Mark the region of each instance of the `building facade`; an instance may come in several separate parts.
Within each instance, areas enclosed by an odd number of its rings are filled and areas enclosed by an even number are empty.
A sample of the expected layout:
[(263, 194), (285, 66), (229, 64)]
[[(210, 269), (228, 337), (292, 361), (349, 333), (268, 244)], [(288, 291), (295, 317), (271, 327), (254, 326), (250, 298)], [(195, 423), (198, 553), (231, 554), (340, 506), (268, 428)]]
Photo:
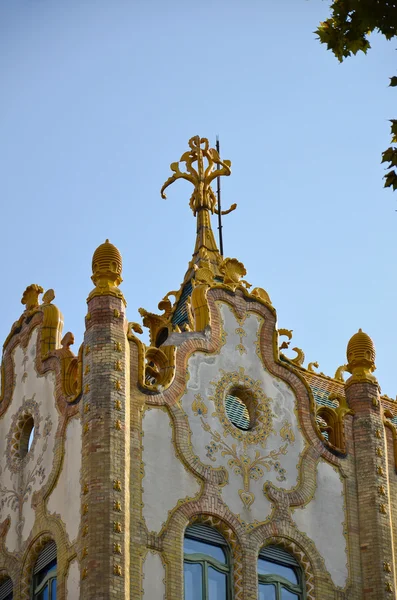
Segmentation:
[(222, 257), (214, 240), (210, 218), (218, 209), (211, 181), (230, 174), (230, 161), (222, 160), (205, 138), (193, 137), (180, 162), (171, 164), (172, 175), (160, 191), (181, 177), (193, 185), (190, 206), (197, 220), (197, 237), (193, 255), (181, 287), (163, 296), (156, 315), (140, 309), (143, 324), (149, 331), (149, 344), (141, 341), (142, 325), (127, 320), (126, 301), (120, 288), (122, 269), (121, 253), (108, 240), (95, 251), (92, 264), (93, 289), (88, 296), (84, 340), (77, 354), (71, 350), (75, 337), (69, 332), (63, 335), (63, 316), (54, 303), (55, 294), (35, 284), (28, 286), (21, 299), (25, 309), (4, 342), (1, 370), (0, 421), (0, 599), (119, 600), (374, 600), (396, 598), (395, 553), (397, 546), (397, 407), (395, 401), (381, 395), (375, 375), (375, 345), (361, 329), (347, 344), (347, 359), (332, 378), (316, 371), (316, 362), (304, 367), (304, 353), (297, 347), (288, 359), (292, 331), (277, 328), (276, 312), (266, 291), (245, 281), (246, 269), (239, 260)]

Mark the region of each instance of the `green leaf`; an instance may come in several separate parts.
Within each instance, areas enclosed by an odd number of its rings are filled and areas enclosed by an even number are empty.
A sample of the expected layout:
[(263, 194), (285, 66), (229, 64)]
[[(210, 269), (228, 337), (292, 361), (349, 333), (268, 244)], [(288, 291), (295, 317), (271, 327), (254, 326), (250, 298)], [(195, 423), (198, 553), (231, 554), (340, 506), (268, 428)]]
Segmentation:
[(393, 187), (393, 190), (396, 190), (397, 186), (397, 173), (395, 170), (391, 170), (384, 176), (385, 180), (384, 188), (385, 187)]
[(390, 121), (392, 124), (391, 128), (391, 132), (393, 135), (397, 135), (397, 120), (390, 120)]
[(390, 78), (390, 82), (389, 86), (392, 87), (396, 87), (397, 85), (397, 76), (394, 76)]
[(381, 163), (387, 162), (391, 162), (393, 157), (393, 153), (395, 152), (395, 149), (391, 147), (390, 146), (387, 150), (382, 153), (382, 159)]

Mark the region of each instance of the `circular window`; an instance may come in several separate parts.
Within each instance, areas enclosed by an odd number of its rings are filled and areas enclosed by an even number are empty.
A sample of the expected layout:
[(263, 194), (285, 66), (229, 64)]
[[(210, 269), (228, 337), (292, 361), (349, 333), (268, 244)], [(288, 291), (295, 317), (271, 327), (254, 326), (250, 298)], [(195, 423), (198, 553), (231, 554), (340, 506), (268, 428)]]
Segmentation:
[(18, 429), (15, 434), (15, 440), (18, 442), (14, 456), (17, 458), (22, 459), (27, 455), (31, 448), (33, 442), (34, 436), (34, 420), (31, 414), (27, 414), (19, 421), (17, 425)]
[(41, 420), (38, 405), (33, 398), (24, 401), (22, 405), (17, 412), (13, 415), (11, 426), (7, 436), (6, 458), (8, 468), (14, 473), (20, 472), (31, 459), (34, 453), (34, 449), (39, 437), (39, 428)]
[(254, 426), (255, 420), (255, 401), (249, 391), (244, 389), (234, 388), (226, 395), (225, 402), (225, 407), (226, 415), (234, 426), (243, 430), (249, 430)]
[(241, 367), (238, 371), (228, 372), (222, 370), (220, 379), (210, 383), (213, 387), (213, 393), (209, 398), (214, 404), (215, 411), (211, 415), (219, 419), (224, 429), (224, 435), (229, 434), (236, 439), (248, 444), (259, 444), (264, 448), (268, 436), (275, 431), (273, 427), (273, 413), (271, 409), (271, 399), (267, 397), (262, 388), (262, 381), (251, 379)]

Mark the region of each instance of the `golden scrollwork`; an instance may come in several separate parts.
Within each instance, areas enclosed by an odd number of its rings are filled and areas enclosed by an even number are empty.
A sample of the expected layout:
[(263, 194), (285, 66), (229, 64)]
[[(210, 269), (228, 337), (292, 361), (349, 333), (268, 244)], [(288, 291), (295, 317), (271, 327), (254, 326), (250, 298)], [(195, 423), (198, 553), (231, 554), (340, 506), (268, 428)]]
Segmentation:
[[(327, 399), (335, 405), (333, 407), (329, 406), (317, 405), (316, 410), (316, 424), (322, 436), (325, 440), (327, 444), (343, 453), (346, 453), (346, 444), (344, 422), (346, 415), (354, 415), (353, 411), (349, 407), (344, 396), (333, 393), (331, 393)], [(326, 436), (322, 434), (326, 431)]]
[(288, 341), (289, 342), (283, 341), (279, 348), (279, 350), (287, 349), (289, 346), (293, 334), (293, 330), (289, 330), (284, 328), (280, 328), (278, 331), (278, 335), (279, 337), (283, 336), (287, 337)]
[(342, 382), (344, 382), (344, 380), (343, 373), (347, 371), (347, 365), (345, 364), (340, 366), (336, 369), (336, 371), (334, 377), (335, 380)]
[[(163, 311), (163, 314), (157, 314), (149, 312), (143, 308), (139, 308), (138, 311), (142, 317), (143, 321), (143, 325), (149, 329), (150, 343), (153, 346), (157, 346), (160, 338), (161, 334), (168, 336), (172, 331), (171, 319), (173, 307), (169, 298), (170, 295), (175, 296), (177, 292), (171, 291), (158, 303), (158, 309)], [(133, 331), (137, 333), (142, 333), (142, 330), (139, 324), (131, 323), (130, 325)]]
[(246, 270), (244, 266), (241, 262), (234, 258), (227, 258), (222, 261), (220, 267), (220, 271), (223, 276), (223, 283), (234, 291), (239, 286), (243, 284), (245, 288), (249, 288), (252, 286), (248, 282), (242, 279), (246, 274)]
[(310, 372), (315, 372), (314, 369), (314, 368), (318, 369), (319, 368), (319, 364), (316, 360), (315, 362), (310, 362), (308, 365), (307, 370)]
[(252, 290), (251, 295), (265, 303), (271, 306), (272, 306), (272, 303), (269, 295), (265, 289), (258, 287), (256, 287)]
[[(184, 179), (190, 182), (194, 187), (192, 195), (190, 199), (190, 207), (195, 215), (202, 208), (215, 212), (217, 201), (216, 197), (211, 187), (211, 182), (216, 178), (220, 176), (229, 176), (231, 173), (231, 162), (228, 160), (221, 160), (216, 149), (210, 148), (208, 139), (197, 136), (193, 136), (188, 143), (190, 149), (181, 156), (180, 161), (172, 163), (170, 167), (173, 173), (164, 184), (161, 189), (161, 197), (166, 200), (165, 189), (178, 179)], [(180, 162), (184, 162), (186, 166), (186, 172), (182, 172), (179, 167)], [(192, 165), (197, 162), (197, 169)], [(207, 166), (203, 163), (207, 160)]]
[(292, 358), (294, 359), (289, 359), (292, 363), (298, 366), (302, 366), (304, 362), (305, 358), (305, 354), (304, 354), (303, 350), (297, 347), (294, 347), (293, 350), (296, 354), (296, 357)]

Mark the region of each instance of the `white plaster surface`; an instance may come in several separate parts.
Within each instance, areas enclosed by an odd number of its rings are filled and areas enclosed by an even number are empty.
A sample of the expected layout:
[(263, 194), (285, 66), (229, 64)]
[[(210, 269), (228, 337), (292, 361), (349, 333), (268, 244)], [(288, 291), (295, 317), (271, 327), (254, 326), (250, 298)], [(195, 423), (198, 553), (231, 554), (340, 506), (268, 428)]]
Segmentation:
[(335, 585), (344, 588), (348, 576), (346, 539), (343, 534), (345, 517), (344, 508), (343, 484), (340, 475), (331, 465), (321, 460), (318, 465), (317, 476), (317, 488), (314, 497), (306, 507), (296, 509), (293, 516), (298, 529), (312, 539), (322, 557)]
[(200, 491), (200, 485), (193, 475), (186, 470), (176, 454), (172, 441), (172, 429), (168, 413), (161, 409), (154, 408), (145, 410), (143, 418), (143, 446), (142, 459), (144, 463), (143, 494), (143, 513), (148, 529), (154, 531), (159, 531), (166, 520), (169, 512), (177, 503), (179, 499), (183, 499), (187, 497), (193, 497)]
[(79, 565), (76, 559), (71, 562), (69, 569), (66, 584), (66, 600), (79, 600), (80, 586), (80, 570)]
[[(35, 514), (31, 504), (32, 494), (45, 485), (52, 469), (55, 435), (58, 424), (58, 414), (55, 401), (55, 376), (51, 371), (43, 376), (38, 375), (35, 368), (36, 345), (38, 329), (34, 329), (25, 352), (19, 345), (14, 351), (13, 355), (15, 374), (15, 387), (11, 403), (0, 422), (0, 479), (1, 483), (0, 498), (0, 522), (10, 515), (11, 521), (10, 528), (6, 538), (6, 548), (11, 552), (18, 550), (21, 543), (27, 539), (34, 524)], [(38, 437), (24, 470), (19, 473), (13, 473), (7, 468), (5, 455), (7, 443), (7, 435), (10, 430), (13, 417), (25, 400), (32, 399), (39, 405), (41, 421), (38, 427)], [(47, 450), (43, 450), (45, 439), (43, 435), (44, 424), (47, 417), (51, 420), (50, 434), (47, 438)], [(32, 473), (40, 468), (43, 476), (32, 477)], [(26, 489), (25, 502), (21, 500)], [(41, 455), (41, 464), (38, 463)]]
[(47, 505), (49, 513), (59, 514), (61, 519), (65, 525), (70, 542), (73, 542), (77, 536), (80, 522), (80, 492), (81, 490), (80, 479), (82, 448), (82, 427), (80, 417), (75, 417), (67, 425), (65, 441), (65, 453), (61, 473), (58, 479), (56, 486), (51, 494)]
[[(271, 505), (263, 493), (264, 482), (269, 481), (281, 488), (290, 489), (296, 485), (298, 480), (298, 465), (301, 454), (305, 446), (305, 441), (298, 425), (298, 418), (296, 412), (296, 399), (291, 389), (282, 381), (267, 371), (257, 353), (257, 338), (263, 319), (258, 315), (250, 313), (242, 324), (238, 322), (230, 306), (222, 302), (218, 302), (227, 338), (218, 355), (209, 356), (202, 352), (193, 353), (188, 362), (189, 378), (185, 394), (182, 398), (182, 406), (188, 416), (192, 437), (193, 450), (203, 463), (215, 467), (224, 466), (229, 472), (229, 483), (222, 488), (222, 495), (231, 510), (244, 522), (265, 521), (271, 511)], [(239, 371), (242, 367), (246, 375), (259, 383), (260, 388), (270, 401), (272, 415), (272, 428), (263, 446), (257, 444), (244, 444), (244, 440), (238, 440), (225, 430), (218, 416), (214, 415), (215, 405), (211, 398), (215, 391), (215, 385), (222, 377), (222, 371), (229, 372)], [(286, 443), (282, 438), (281, 431), (286, 420), (291, 426), (294, 440), (287, 444), (287, 452), (268, 462), (269, 469), (262, 465), (263, 475), (257, 478), (249, 477), (249, 492), (255, 495), (253, 503), (248, 509), (239, 496), (239, 490), (244, 491), (243, 478), (240, 470), (229, 462), (233, 458), (230, 453), (223, 454), (226, 443), (230, 449), (235, 445), (234, 452), (238, 459), (255, 461), (255, 454), (259, 449), (261, 457), (268, 457), (270, 452), (277, 452)], [(221, 436), (222, 443), (218, 445), (218, 450), (212, 454), (212, 461), (208, 455), (208, 446), (214, 439), (210, 431), (203, 429), (203, 422), (210, 427), (212, 431)], [(192, 405), (198, 393), (208, 409), (205, 419), (195, 414)], [(275, 463), (283, 470), (283, 477), (280, 482), (280, 472), (274, 467)], [(238, 330), (242, 328), (244, 332), (241, 340)], [(243, 342), (244, 350), (240, 352), (238, 346)]]
[(147, 600), (165, 600), (165, 571), (159, 554), (149, 551), (146, 556), (143, 566), (143, 597)]

